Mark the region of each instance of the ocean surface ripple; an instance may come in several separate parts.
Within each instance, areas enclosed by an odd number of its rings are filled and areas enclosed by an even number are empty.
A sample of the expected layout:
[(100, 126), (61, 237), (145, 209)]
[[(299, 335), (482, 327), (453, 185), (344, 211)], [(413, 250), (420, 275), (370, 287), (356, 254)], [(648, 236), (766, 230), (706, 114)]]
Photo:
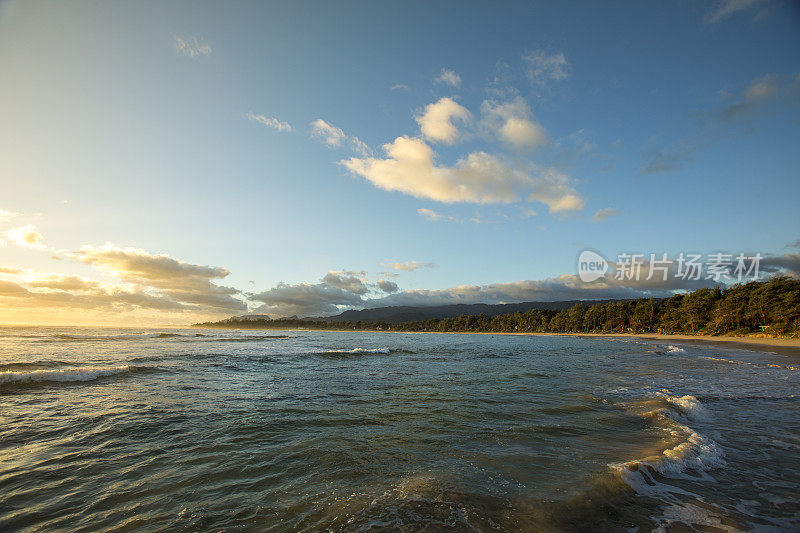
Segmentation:
[(772, 353), (617, 339), (529, 336), (170, 329), (160, 330), (0, 327), (0, 531), (199, 530), (274, 531), (652, 531), (796, 531), (800, 525), (800, 363)]

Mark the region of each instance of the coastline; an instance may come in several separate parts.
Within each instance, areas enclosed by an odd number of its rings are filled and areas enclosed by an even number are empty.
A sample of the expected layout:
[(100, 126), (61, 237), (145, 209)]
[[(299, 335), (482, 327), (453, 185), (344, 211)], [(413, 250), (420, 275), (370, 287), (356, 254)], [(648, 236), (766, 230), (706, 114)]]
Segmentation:
[[(702, 335), (661, 334), (649, 333), (636, 334), (628, 333), (581, 333), (497, 332), (448, 332), (426, 331), (390, 331), (338, 329), (294, 328), (289, 328), (285, 331), (298, 331), (341, 332), (347, 333), (362, 332), (370, 332), (418, 334), (436, 333), (441, 334), (482, 335), (556, 336), (577, 337), (591, 338), (595, 337), (608, 338), (637, 338), (647, 340), (667, 341), (682, 344), (701, 346), (715, 346), (763, 352), (771, 352), (782, 355), (800, 357), (800, 338), (714, 336)], [(221, 328), (225, 329), (239, 329), (237, 328)]]
[(638, 338), (648, 340), (668, 341), (683, 344), (706, 346), (710, 345), (755, 351), (764, 351), (777, 353), (781, 355), (787, 355), (800, 357), (800, 339), (793, 338), (747, 337), (664, 334), (603, 334), (581, 333), (555, 333), (550, 335), (586, 337), (631, 338)]

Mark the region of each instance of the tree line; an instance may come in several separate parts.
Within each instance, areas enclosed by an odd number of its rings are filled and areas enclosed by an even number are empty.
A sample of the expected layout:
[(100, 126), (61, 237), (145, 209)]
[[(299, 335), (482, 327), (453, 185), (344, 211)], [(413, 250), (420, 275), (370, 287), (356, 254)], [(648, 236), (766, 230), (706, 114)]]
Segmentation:
[(582, 302), (560, 311), (535, 309), (490, 317), (483, 314), (407, 322), (398, 324), (372, 321), (334, 322), (297, 319), (263, 319), (259, 320), (231, 319), (220, 322), (210, 322), (194, 325), (201, 327), (239, 328), (248, 329), (316, 329), (432, 332), (563, 333), (644, 333), (741, 336), (756, 333), (786, 337), (800, 337), (800, 280), (784, 276), (760, 282), (752, 282), (725, 288), (706, 288), (664, 299), (645, 298), (593, 304)]

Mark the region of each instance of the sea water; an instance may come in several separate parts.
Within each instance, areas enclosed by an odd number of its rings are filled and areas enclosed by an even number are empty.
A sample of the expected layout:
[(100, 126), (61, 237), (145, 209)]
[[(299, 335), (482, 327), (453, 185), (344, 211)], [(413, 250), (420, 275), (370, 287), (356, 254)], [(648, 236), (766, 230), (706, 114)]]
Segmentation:
[(152, 530), (309, 531), (450, 530), (454, 531), (653, 530), (797, 530), (800, 520), (800, 363), (773, 353), (642, 340), (540, 336), (174, 329), (162, 330), (0, 327), (0, 531), (47, 531)]

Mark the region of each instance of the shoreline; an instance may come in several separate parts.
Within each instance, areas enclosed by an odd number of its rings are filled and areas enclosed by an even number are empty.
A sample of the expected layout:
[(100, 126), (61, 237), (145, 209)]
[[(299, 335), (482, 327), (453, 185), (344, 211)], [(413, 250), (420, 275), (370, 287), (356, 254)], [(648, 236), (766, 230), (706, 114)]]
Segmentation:
[(670, 341), (680, 344), (707, 346), (732, 347), (738, 349), (767, 352), (772, 352), (784, 355), (800, 356), (800, 339), (789, 338), (755, 337), (712, 336), (702, 335), (656, 334), (649, 333), (637, 334), (609, 334), (575, 333), (555, 333), (556, 336), (596, 337), (619, 338), (636, 338), (648, 340)]
[[(369, 330), (299, 328), (289, 328), (282, 331), (306, 331), (352, 333), (362, 332), (368, 333), (445, 334), (479, 335), (553, 336), (596, 338), (637, 338), (647, 340), (667, 341), (682, 344), (701, 346), (711, 346), (728, 347), (753, 351), (776, 353), (782, 355), (800, 357), (800, 338), (762, 337), (744, 337), (645, 333), (640, 334), (624, 333), (556, 333), (520, 332), (447, 332), (425, 331), (391, 331)], [(239, 328), (218, 328), (222, 329), (241, 329)], [(202, 329), (218, 329), (216, 328), (198, 328)], [(245, 327), (242, 331), (250, 329)]]

